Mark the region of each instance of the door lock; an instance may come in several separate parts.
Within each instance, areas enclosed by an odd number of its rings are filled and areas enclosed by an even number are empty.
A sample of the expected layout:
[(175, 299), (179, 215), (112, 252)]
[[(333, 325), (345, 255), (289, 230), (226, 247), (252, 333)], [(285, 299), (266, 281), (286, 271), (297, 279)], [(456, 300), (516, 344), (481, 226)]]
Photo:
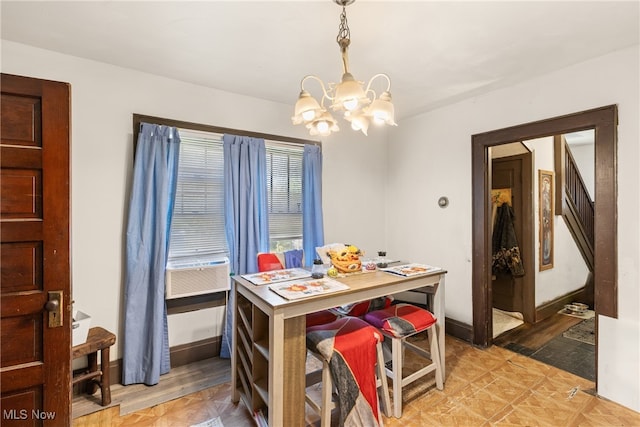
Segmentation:
[(62, 307), (63, 307), (63, 291), (48, 291), (48, 300), (46, 304), (45, 303), (45, 308), (48, 312), (48, 325), (50, 328), (59, 327), (63, 325)]

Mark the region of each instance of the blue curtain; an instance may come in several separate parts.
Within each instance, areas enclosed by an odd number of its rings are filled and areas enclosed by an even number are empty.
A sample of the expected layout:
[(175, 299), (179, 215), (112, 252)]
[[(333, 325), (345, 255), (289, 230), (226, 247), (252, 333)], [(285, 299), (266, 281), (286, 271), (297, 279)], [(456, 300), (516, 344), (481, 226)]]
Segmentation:
[(142, 123), (137, 144), (126, 237), (126, 251), (125, 304), (122, 384), (143, 383), (149, 385), (158, 384), (160, 375), (168, 372), (170, 368), (167, 320), (165, 298), (165, 274), (170, 228), (177, 177), (180, 138), (176, 128)]
[(320, 147), (315, 145), (305, 145), (303, 155), (302, 201), (303, 225), (303, 247), (305, 255), (305, 266), (311, 266), (315, 257), (317, 257), (315, 248), (324, 245), (323, 221), (322, 200), (322, 155)]
[[(266, 153), (264, 139), (224, 134), (223, 138), (225, 201), (225, 224), (226, 236), (230, 254), (230, 265), (232, 274), (244, 274), (257, 271), (257, 253), (268, 251), (268, 223), (266, 169)], [(223, 331), (220, 357), (230, 358), (231, 348), (233, 305), (233, 281), (227, 306), (225, 326)]]

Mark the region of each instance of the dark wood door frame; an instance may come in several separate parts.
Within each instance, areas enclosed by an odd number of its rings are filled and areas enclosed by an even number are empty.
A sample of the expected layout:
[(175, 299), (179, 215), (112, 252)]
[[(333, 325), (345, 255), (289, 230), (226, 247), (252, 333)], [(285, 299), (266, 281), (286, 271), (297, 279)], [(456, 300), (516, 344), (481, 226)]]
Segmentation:
[(472, 243), (473, 249), (472, 270), (473, 326), (473, 344), (486, 347), (492, 344), (491, 285), (491, 237), (489, 223), (491, 212), (490, 192), (491, 162), (489, 148), (498, 145), (573, 132), (588, 129), (595, 129), (595, 263), (594, 270), (595, 292), (595, 310), (597, 314), (617, 318), (617, 125), (618, 121), (616, 104), (595, 109), (483, 133), (472, 136)]

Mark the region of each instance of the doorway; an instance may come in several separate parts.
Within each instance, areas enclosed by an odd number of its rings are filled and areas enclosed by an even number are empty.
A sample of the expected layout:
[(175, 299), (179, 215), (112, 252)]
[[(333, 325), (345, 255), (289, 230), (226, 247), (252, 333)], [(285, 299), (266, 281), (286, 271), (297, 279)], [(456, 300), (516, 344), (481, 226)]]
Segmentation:
[[(490, 223), (492, 227), (495, 221), (493, 212), (497, 210), (499, 205), (507, 203), (514, 216), (511, 225), (513, 229), (524, 272), (522, 275), (515, 275), (508, 272), (498, 273), (492, 270), (492, 307), (506, 313), (519, 313), (522, 320), (532, 324), (535, 320), (534, 297), (535, 277), (532, 273), (534, 267), (533, 214), (533, 208), (531, 196), (533, 182), (532, 177), (532, 153), (522, 144), (513, 144), (522, 147), (523, 153), (502, 156), (493, 152), (491, 162), (492, 216)], [(493, 195), (506, 193), (505, 200), (495, 200)], [(492, 336), (496, 335), (495, 324)], [(495, 319), (496, 312), (491, 316)]]
[[(491, 200), (490, 189), (492, 168), (489, 154), (490, 148), (509, 143), (589, 129), (595, 129), (595, 187), (594, 226), (595, 241), (594, 290), (594, 306), (596, 314), (617, 318), (617, 225), (616, 221), (617, 211), (616, 191), (617, 181), (616, 165), (617, 137), (617, 107), (613, 105), (600, 108), (488, 132), (472, 136), (472, 159), (473, 261), (472, 284), (473, 308), (473, 343), (483, 347), (492, 345), (492, 303), (493, 299), (491, 283), (491, 231), (489, 226), (491, 215)], [(596, 326), (596, 346), (597, 344), (597, 324)]]

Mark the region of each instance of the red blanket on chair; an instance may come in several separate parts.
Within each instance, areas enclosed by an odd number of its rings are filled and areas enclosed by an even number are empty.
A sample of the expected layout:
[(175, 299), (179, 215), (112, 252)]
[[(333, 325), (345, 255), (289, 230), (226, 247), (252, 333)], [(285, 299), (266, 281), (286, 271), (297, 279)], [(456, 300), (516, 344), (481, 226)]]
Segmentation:
[(376, 342), (383, 340), (382, 334), (376, 329), (360, 319), (352, 317), (344, 317), (330, 324), (307, 328), (307, 346), (318, 353), (329, 362), (333, 380), (337, 391), (340, 409), (340, 425), (349, 427), (356, 426), (378, 426), (378, 403), (375, 370), (376, 358)]

